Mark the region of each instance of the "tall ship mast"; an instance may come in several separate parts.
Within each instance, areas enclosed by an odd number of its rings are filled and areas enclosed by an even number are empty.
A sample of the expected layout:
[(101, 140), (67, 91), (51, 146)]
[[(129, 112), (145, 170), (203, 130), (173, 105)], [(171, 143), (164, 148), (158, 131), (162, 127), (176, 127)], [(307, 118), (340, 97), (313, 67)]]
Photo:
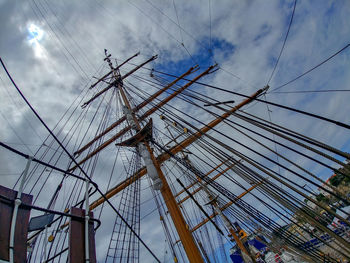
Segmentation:
[[(347, 148), (336, 147), (327, 141), (298, 128), (274, 122), (271, 116), (272, 109), (286, 111), (294, 121), (312, 121), (324, 129), (350, 131), (348, 120), (339, 120), (269, 100), (267, 95), (281, 88), (270, 86), (279, 58), (269, 81), (249, 94), (233, 90), (228, 86), (215, 85), (221, 65), (213, 61), (206, 66), (189, 63), (173, 70), (157, 67), (158, 55), (144, 56), (139, 52), (124, 59), (115, 58), (108, 49), (104, 49), (101, 67), (74, 99), (61, 118), (48, 123), (24, 92), (11, 72), (13, 67), (1, 58), (1, 72), (41, 128), (47, 135), (35, 152), (24, 150), (0, 138), (2, 158), (16, 162), (17, 175), (13, 183), (5, 182), (0, 184), (0, 262), (192, 262), (196, 263), (213, 262), (350, 262), (350, 155)], [(259, 103), (265, 105), (269, 118), (248, 110)], [(306, 71), (291, 82), (303, 77)], [(348, 45), (333, 56), (346, 49)]]

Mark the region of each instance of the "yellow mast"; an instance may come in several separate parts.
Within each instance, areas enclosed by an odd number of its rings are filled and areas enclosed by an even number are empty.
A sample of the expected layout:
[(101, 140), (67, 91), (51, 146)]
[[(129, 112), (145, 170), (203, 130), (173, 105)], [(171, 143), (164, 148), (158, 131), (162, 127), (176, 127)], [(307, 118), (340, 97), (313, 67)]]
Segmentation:
[[(158, 175), (162, 183), (162, 186), (160, 190), (173, 222), (179, 236), (182, 242), (183, 247), (190, 262), (199, 263), (204, 263), (201, 254), (189, 229), (177, 203), (173, 195), (165, 177), (156, 158), (155, 158), (152, 150), (148, 143), (149, 142), (142, 142), (148, 151)], [(124, 91), (121, 81), (117, 85), (117, 87), (125, 105), (128, 109), (130, 113), (132, 109), (128, 99)], [(141, 130), (141, 126), (138, 120), (134, 114), (131, 114), (132, 117), (137, 130)], [(114, 71), (113, 73), (117, 79), (118, 77)], [(211, 70), (211, 67), (207, 71)], [(113, 67), (110, 68), (113, 70)]]

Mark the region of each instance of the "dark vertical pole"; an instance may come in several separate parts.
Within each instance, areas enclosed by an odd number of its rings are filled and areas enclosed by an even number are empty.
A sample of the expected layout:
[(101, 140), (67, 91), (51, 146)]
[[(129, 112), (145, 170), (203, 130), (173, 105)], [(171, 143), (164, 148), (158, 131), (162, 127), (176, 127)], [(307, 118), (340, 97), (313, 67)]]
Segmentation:
[[(69, 230), (69, 263), (82, 263), (86, 262), (85, 259), (85, 220), (78, 220), (74, 218), (71, 218)], [(92, 221), (89, 225), (89, 252), (90, 258), (89, 263), (96, 263), (95, 237), (94, 227)], [(71, 214), (76, 216), (83, 217), (85, 216), (85, 210), (80, 208), (72, 207), (71, 210)], [(90, 218), (93, 218), (93, 213), (92, 212), (88, 213)]]
[[(30, 213), (30, 209), (19, 206), (16, 220), (14, 240), (14, 262), (25, 262), (26, 258), (27, 244), (26, 246), (28, 230), (28, 225)], [(10, 231), (13, 211), (14, 209), (14, 202), (11, 202), (0, 197), (0, 260), (9, 260), (9, 249)], [(12, 200), (15, 200), (18, 192), (0, 185), (0, 195)], [(26, 194), (21, 194), (21, 200), (23, 204), (31, 205), (33, 196)]]

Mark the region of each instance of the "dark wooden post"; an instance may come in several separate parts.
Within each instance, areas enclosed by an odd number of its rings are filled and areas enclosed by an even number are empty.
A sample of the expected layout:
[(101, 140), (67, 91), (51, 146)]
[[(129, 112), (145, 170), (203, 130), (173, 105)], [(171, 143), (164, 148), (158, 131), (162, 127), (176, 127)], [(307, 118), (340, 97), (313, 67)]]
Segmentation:
[[(15, 201), (17, 195), (17, 191), (1, 186), (0, 186), (0, 259), (3, 260), (9, 261), (9, 249), (10, 231), (12, 218), (14, 207), (14, 202), (11, 202), (1, 197), (2, 196)], [(26, 258), (27, 244), (26, 246), (27, 239), (29, 218), (30, 214), (30, 209), (19, 206), (17, 217), (16, 219), (14, 245), (14, 262), (17, 263), (25, 262)], [(31, 205), (33, 197), (34, 196), (22, 193), (21, 198), (22, 204)]]
[[(85, 259), (85, 221), (76, 219), (75, 218), (71, 218), (69, 229), (69, 263), (81, 263), (86, 262)], [(89, 252), (90, 258), (89, 263), (96, 263), (95, 239), (95, 235), (94, 226), (92, 221), (90, 221), (89, 226)], [(71, 210), (71, 214), (77, 216), (85, 218), (85, 210), (80, 208), (72, 207)], [(93, 213), (91, 211), (88, 216), (93, 219)]]

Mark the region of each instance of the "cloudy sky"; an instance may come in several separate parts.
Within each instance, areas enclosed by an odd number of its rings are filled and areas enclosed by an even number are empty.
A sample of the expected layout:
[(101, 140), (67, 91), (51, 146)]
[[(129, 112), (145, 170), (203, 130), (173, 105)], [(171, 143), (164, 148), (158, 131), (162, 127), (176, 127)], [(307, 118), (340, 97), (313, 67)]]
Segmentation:
[[(190, 1), (172, 0), (106, 1), (98, 0), (76, 1), (60, 1), (38, 0), (22, 1), (0, 0), (0, 55), (17, 84), (50, 128), (54, 128), (60, 118), (79, 95), (93, 79), (107, 72), (107, 64), (103, 61), (105, 48), (120, 62), (140, 51), (140, 55), (132, 62), (139, 64), (157, 53), (159, 57), (148, 66), (176, 75), (183, 73), (191, 66), (199, 64), (201, 71), (216, 63), (221, 67), (218, 71), (203, 78), (203, 82), (248, 95), (265, 86), (274, 67), (285, 37), (295, 1), (242, 1)], [(271, 88), (266, 95), (267, 100), (317, 114), (349, 124), (350, 91), (327, 92), (293, 93), (297, 91), (349, 90), (350, 76), (350, 52), (346, 50), (309, 74), (282, 88), (276, 93), (274, 89), (305, 72), (350, 43), (349, 13), (350, 1), (310, 1), (297, 1), (294, 19), (281, 58), (272, 79), (269, 84)], [(0, 74), (0, 140), (28, 154), (34, 154), (48, 134), (14, 90), (2, 68)], [(272, 121), (349, 152), (350, 144), (349, 131), (331, 124), (270, 106)], [(25, 165), (25, 160), (17, 158), (1, 148), (0, 171), (2, 184), (11, 188)], [(146, 242), (163, 261), (165, 247), (162, 228), (158, 225), (151, 234), (145, 231), (159, 217), (156, 213), (146, 219), (141, 231)], [(199, 86), (193, 86), (194, 90), (219, 100), (229, 100), (242, 101), (241, 97)], [(107, 228), (103, 228), (98, 235), (98, 259), (104, 259), (109, 238)], [(192, 114), (205, 123), (213, 117), (205, 115), (180, 100), (171, 104)], [(292, 157), (324, 179), (330, 175), (330, 171), (298, 157)], [(244, 109), (263, 118), (269, 119), (266, 104), (252, 103)], [(151, 211), (156, 205), (150, 204), (143, 213)], [(146, 193), (142, 200), (150, 199), (151, 193)], [(126, 65), (122, 72), (130, 70), (133, 66)], [(110, 165), (113, 160), (103, 160)], [(110, 154), (114, 149), (107, 148)], [(269, 168), (276, 169), (271, 163)]]

